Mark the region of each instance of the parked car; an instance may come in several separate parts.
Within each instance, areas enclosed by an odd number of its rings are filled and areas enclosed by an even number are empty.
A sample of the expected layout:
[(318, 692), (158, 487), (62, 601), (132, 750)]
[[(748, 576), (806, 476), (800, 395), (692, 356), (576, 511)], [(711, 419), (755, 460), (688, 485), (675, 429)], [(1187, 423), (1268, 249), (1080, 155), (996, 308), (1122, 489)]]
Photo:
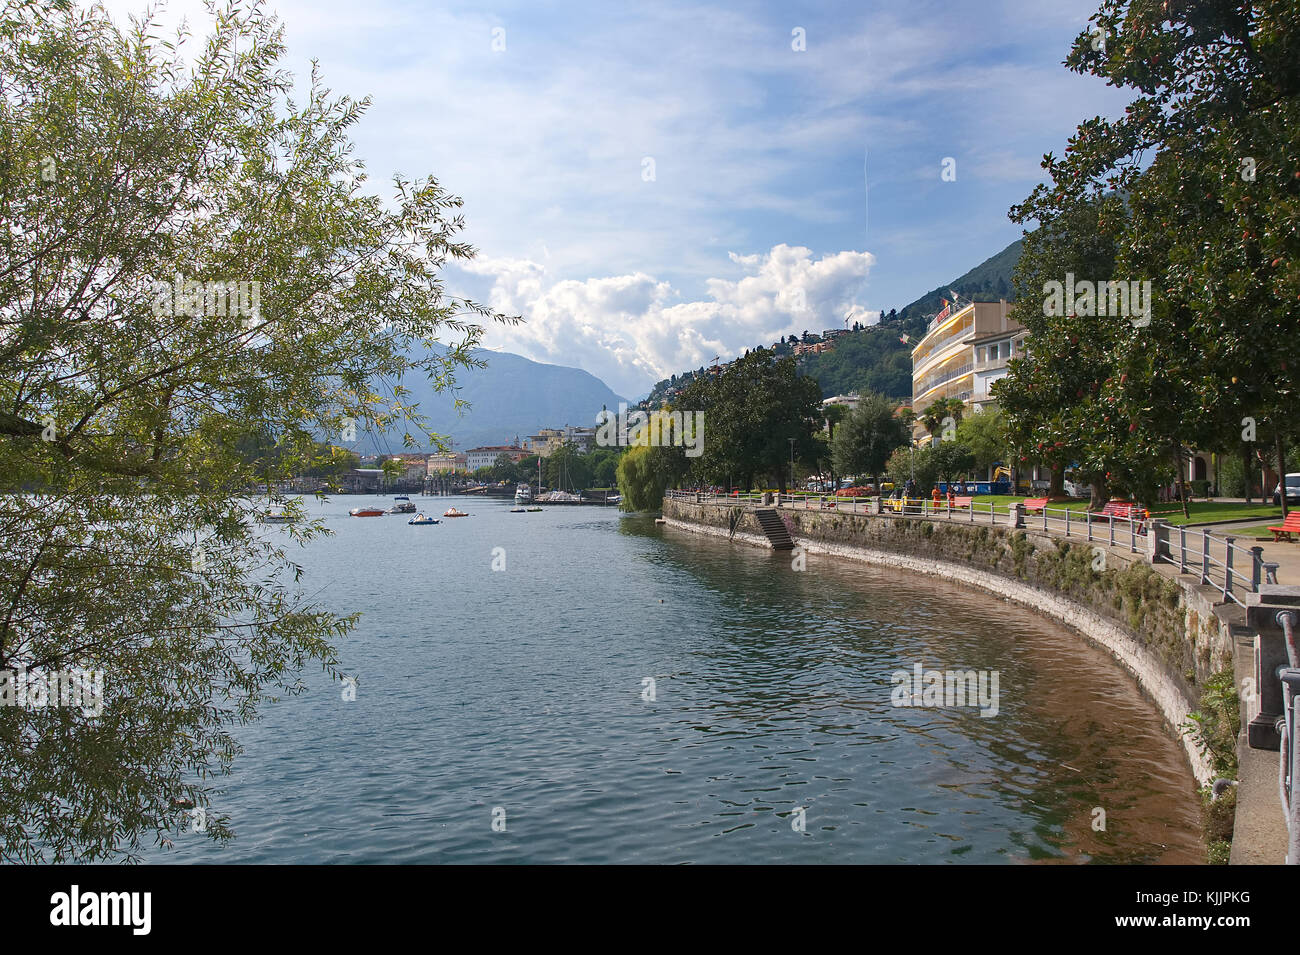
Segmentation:
[[(1286, 495), (1287, 503), (1300, 503), (1300, 473), (1289, 473), (1285, 475)], [(1276, 506), (1281, 504), (1282, 483), (1278, 482), (1273, 495), (1273, 502)]]

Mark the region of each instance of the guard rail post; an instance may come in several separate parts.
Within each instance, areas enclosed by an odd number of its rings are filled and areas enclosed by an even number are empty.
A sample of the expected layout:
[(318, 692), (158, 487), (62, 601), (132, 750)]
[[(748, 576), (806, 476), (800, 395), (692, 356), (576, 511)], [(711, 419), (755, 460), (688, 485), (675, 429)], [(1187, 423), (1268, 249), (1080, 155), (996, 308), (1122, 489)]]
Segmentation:
[(1246, 726), (1248, 746), (1258, 749), (1276, 750), (1280, 748), (1279, 721), (1284, 717), (1284, 703), (1280, 674), (1290, 663), (1281, 616), (1284, 612), (1300, 612), (1300, 587), (1266, 584), (1260, 584), (1259, 591), (1246, 596), (1246, 624), (1253, 631), (1255, 692), (1247, 701), (1251, 718)]

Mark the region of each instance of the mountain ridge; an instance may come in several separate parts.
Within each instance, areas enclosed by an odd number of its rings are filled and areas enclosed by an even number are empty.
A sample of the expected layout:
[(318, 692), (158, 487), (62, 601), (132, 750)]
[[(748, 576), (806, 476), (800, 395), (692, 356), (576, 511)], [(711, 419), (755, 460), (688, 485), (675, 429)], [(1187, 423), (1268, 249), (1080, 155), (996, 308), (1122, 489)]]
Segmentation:
[[(435, 392), (423, 374), (409, 377), (401, 383), (411, 392), (405, 401), (418, 404), (429, 430), (452, 439), (452, 448), (459, 450), (486, 445), (503, 445), (536, 433), (539, 428), (572, 425), (595, 427), (597, 413), (604, 407), (615, 408), (626, 399), (613, 392), (601, 379), (581, 368), (538, 362), (510, 352), (473, 349), (471, 355), (486, 362), (485, 367), (456, 369), (456, 393)], [(403, 447), (404, 426), (400, 422), (385, 431), (359, 435), (353, 449), (363, 453), (424, 452), (438, 450), (419, 440), (414, 448)], [(462, 415), (456, 411), (454, 403), (456, 396), (472, 405)], [(434, 346), (432, 353), (446, 354), (446, 346)], [(413, 358), (425, 357), (428, 351), (412, 353)]]

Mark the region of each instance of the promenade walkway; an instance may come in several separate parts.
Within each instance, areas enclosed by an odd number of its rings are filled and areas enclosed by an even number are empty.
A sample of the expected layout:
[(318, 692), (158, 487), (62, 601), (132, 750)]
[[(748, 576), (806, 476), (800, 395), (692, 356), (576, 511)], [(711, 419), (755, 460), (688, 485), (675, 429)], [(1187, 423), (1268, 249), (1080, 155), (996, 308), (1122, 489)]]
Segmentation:
[[(1171, 579), (1194, 582), (1220, 591), (1219, 601), (1242, 605), (1246, 594), (1263, 582), (1300, 583), (1300, 545), (1257, 540), (1255, 535), (1234, 535), (1234, 525), (1222, 524), (1178, 527), (1160, 524), (1160, 558), (1150, 565), (1159, 573)], [(912, 500), (903, 506), (887, 500), (878, 505), (875, 498), (830, 499), (801, 495), (773, 495), (766, 506), (759, 495), (728, 495), (670, 490), (669, 495), (684, 501), (752, 508), (771, 507), (779, 510), (872, 515), (878, 518), (962, 522), (1007, 527), (1016, 523), (1015, 503), (982, 503), (977, 496), (969, 507), (949, 509), (945, 501), (935, 505), (931, 499)], [(1102, 516), (1081, 511), (1050, 507), (1023, 515), (1025, 530), (1080, 542), (1109, 553), (1149, 560), (1148, 522)], [(1238, 523), (1241, 528), (1259, 526), (1260, 518)]]

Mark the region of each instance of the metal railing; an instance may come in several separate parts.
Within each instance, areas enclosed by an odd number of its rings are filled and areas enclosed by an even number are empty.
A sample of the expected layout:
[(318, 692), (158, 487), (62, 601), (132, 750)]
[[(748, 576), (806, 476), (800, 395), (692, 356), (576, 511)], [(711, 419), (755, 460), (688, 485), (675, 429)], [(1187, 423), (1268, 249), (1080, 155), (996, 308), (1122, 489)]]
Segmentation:
[(1246, 547), (1236, 543), (1237, 538), (1231, 535), (1219, 536), (1205, 529), (1165, 526), (1161, 530), (1155, 557), (1178, 567), (1180, 573), (1196, 575), (1201, 585), (1212, 586), (1219, 590), (1223, 599), (1244, 606), (1243, 597), (1245, 593), (1257, 592), (1261, 583), (1276, 583), (1277, 564), (1263, 560), (1261, 545)]
[[(1049, 506), (1022, 513), (1023, 526), (1043, 533), (1126, 550), (1133, 555), (1149, 549), (1153, 561), (1176, 566), (1180, 574), (1194, 575), (1200, 585), (1216, 588), (1223, 601), (1243, 606), (1245, 594), (1257, 592), (1262, 583), (1276, 583), (1277, 564), (1263, 560), (1261, 546), (1241, 546), (1233, 536), (1219, 536), (1203, 528), (1188, 528), (1150, 520), (1140, 508), (1141, 516), (1095, 513), (1085, 510)], [(809, 493), (770, 493), (772, 507), (942, 520), (1005, 526), (1015, 524), (1018, 502), (1004, 503), (973, 501), (968, 505), (949, 506), (946, 498), (879, 499), (872, 497)], [(668, 497), (698, 503), (760, 505), (764, 494), (751, 493), (730, 495), (701, 492), (669, 490)]]
[[(941, 337), (935, 339), (927, 344), (923, 340), (921, 349), (913, 354), (913, 367), (918, 368), (933, 354), (950, 344), (957, 338), (970, 334), (973, 330), (973, 316), (969, 316), (959, 321)], [(935, 328), (927, 328), (926, 337), (934, 332)]]
[(1296, 642), (1296, 631), (1300, 624), (1300, 615), (1293, 611), (1283, 611), (1277, 614), (1277, 620), (1283, 629), (1289, 666), (1281, 669), (1278, 675), (1282, 683), (1283, 715), (1276, 723), (1280, 737), (1279, 758), (1279, 794), (1286, 816), (1288, 832), (1288, 848), (1286, 863), (1290, 865), (1300, 864), (1300, 799), (1296, 799), (1295, 786), (1300, 770), (1300, 746), (1296, 746), (1298, 713), (1297, 698), (1300, 694), (1300, 654)]
[(938, 386), (969, 374), (973, 371), (973, 365), (969, 361), (951, 368), (946, 368), (928, 375), (923, 378), (914, 385), (914, 390), (917, 395), (923, 395)]

